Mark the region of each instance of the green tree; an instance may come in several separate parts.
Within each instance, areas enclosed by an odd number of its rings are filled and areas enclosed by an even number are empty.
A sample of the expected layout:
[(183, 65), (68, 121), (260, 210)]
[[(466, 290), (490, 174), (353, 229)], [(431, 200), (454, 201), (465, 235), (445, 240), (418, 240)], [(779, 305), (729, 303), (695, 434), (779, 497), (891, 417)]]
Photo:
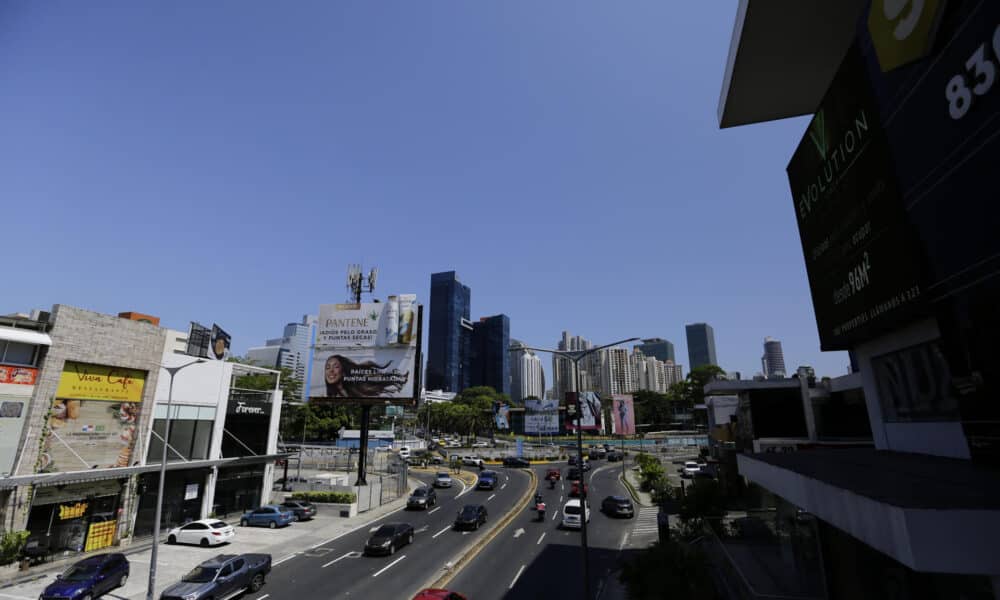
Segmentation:
[(682, 598), (690, 600), (714, 600), (716, 595), (706, 557), (695, 549), (672, 538), (655, 543), (648, 548), (638, 551), (634, 558), (625, 562), (619, 577), (620, 581), (625, 585), (629, 598), (633, 600), (659, 600), (665, 598)]

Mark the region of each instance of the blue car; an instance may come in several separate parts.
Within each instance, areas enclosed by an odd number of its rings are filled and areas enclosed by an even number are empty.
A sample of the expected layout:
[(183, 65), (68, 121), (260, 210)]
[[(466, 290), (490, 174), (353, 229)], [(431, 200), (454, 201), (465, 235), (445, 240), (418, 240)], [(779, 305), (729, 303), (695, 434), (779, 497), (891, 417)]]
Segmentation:
[(294, 521), (294, 513), (290, 511), (274, 505), (265, 505), (248, 512), (243, 515), (240, 520), (240, 526), (266, 526), (273, 529), (286, 526)]
[(125, 585), (129, 577), (130, 567), (128, 560), (120, 552), (89, 557), (74, 564), (62, 573), (56, 576), (56, 580), (45, 588), (40, 596), (40, 600), (92, 600)]
[(487, 470), (480, 472), (476, 488), (480, 490), (494, 490), (497, 483), (497, 472)]

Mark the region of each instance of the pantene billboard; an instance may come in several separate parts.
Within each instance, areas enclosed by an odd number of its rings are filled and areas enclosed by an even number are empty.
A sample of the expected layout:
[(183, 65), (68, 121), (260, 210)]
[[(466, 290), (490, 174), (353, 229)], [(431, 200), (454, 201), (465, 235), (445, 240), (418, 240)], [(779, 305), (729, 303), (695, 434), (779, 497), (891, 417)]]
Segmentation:
[(392, 400), (394, 404), (412, 404), (416, 402), (419, 328), (418, 308), (413, 295), (405, 295), (385, 303), (333, 304), (321, 305), (309, 389), (309, 399), (332, 400)]

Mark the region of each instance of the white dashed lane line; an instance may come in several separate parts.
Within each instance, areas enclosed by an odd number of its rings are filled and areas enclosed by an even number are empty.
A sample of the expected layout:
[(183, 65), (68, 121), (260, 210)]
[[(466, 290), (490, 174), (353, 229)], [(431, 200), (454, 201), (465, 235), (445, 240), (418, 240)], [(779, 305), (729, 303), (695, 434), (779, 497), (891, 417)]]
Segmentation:
[(393, 566), (401, 561), (406, 558), (405, 554), (385, 567), (373, 574), (372, 577), (376, 577), (378, 576)]
[(492, 500), (496, 495), (497, 494), (493, 494), (487, 498), (487, 501)]
[(448, 526), (443, 529), (437, 533), (432, 536), (432, 539), (436, 538), (441, 535), (447, 531), (451, 529), (451, 526)]
[(433, 513), (441, 509), (440, 505), (439, 507), (437, 507), (427, 513), (428, 515)]
[(510, 584), (508, 590), (512, 589), (525, 568), (525, 565), (522, 565), (517, 572)]
[(540, 545), (546, 534), (547, 533), (543, 532), (536, 543), (536, 545)]

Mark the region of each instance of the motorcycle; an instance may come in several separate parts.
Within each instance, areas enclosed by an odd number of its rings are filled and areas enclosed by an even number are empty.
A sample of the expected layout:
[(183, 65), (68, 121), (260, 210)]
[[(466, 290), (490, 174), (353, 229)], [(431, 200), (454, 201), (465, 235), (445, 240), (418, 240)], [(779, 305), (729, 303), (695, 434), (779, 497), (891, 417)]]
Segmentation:
[(538, 518), (538, 521), (544, 521), (545, 517), (546, 506), (544, 502), (540, 502), (536, 504), (536, 510)]

